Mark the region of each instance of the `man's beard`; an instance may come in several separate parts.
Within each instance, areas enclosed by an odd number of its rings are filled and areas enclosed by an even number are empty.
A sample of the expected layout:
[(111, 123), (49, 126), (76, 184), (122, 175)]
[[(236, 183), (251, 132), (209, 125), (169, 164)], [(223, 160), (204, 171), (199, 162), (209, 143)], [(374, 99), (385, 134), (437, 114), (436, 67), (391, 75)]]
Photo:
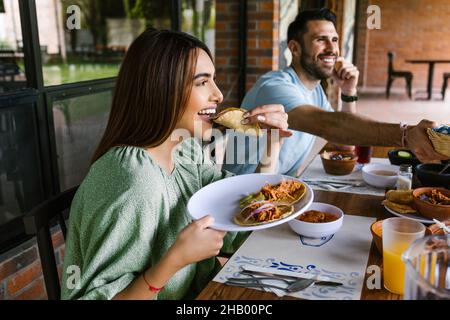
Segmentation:
[(330, 77), (331, 77), (333, 69), (327, 70), (322, 69), (318, 64), (320, 62), (309, 62), (307, 61), (307, 57), (311, 57), (303, 45), (301, 45), (302, 55), (301, 53), (300, 60), (300, 64), (303, 70), (311, 77), (318, 80), (324, 80)]

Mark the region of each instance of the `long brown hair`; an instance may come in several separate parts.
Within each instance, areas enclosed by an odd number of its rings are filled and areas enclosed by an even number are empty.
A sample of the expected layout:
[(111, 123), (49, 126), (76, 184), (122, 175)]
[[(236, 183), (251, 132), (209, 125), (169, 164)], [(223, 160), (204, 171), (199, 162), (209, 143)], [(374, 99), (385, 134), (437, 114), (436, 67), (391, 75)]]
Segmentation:
[(92, 164), (112, 147), (120, 145), (128, 145), (142, 147), (154, 147), (160, 145), (169, 137), (185, 110), (191, 92), (198, 53), (198, 49), (202, 49), (212, 58), (210, 51), (200, 40), (183, 32), (149, 29), (136, 38), (127, 52), (120, 69), (115, 89), (109, 120), (103, 136), (93, 156)]

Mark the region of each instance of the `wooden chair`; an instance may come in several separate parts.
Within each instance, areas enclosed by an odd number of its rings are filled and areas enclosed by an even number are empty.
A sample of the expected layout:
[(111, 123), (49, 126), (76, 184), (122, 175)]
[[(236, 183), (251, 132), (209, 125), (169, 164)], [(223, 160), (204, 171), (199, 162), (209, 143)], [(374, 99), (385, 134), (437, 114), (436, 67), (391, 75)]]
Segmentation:
[(450, 72), (446, 73), (443, 74), (443, 78), (442, 95), (442, 100), (445, 100), (445, 94), (449, 78), (450, 78)]
[(67, 230), (63, 213), (70, 208), (73, 198), (79, 186), (76, 186), (53, 197), (39, 205), (26, 214), (23, 219), (26, 233), (32, 235), (36, 235), (38, 247), (47, 295), (49, 300), (59, 300), (61, 291), (53, 245), (50, 232), (53, 222), (57, 220), (61, 228), (65, 240)]
[(386, 98), (389, 99), (391, 86), (395, 78), (405, 78), (406, 82), (407, 89), (408, 95), (411, 100), (412, 97), (412, 84), (413, 76), (412, 72), (408, 71), (398, 71), (394, 69), (393, 62), (395, 55), (393, 52), (388, 52), (388, 78), (386, 90)]

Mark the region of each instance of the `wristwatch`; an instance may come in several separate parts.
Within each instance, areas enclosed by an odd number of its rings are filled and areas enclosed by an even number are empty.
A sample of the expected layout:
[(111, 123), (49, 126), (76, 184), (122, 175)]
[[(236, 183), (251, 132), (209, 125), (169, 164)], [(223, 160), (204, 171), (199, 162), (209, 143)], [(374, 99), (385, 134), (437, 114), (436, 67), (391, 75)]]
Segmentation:
[(341, 93), (341, 99), (344, 103), (345, 102), (349, 103), (354, 102), (358, 100), (358, 96), (356, 95), (350, 96), (344, 95), (346, 94)]

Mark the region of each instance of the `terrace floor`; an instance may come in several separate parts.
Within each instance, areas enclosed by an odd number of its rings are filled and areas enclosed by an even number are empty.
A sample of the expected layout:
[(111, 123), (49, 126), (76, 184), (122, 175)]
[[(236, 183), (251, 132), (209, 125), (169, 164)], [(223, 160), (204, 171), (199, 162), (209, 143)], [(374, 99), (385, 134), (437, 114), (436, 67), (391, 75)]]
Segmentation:
[(447, 96), (445, 101), (440, 100), (440, 94), (433, 95), (434, 100), (428, 101), (424, 101), (410, 100), (404, 92), (393, 93), (388, 101), (385, 97), (384, 92), (377, 91), (372, 89), (364, 91), (360, 94), (360, 99), (357, 103), (357, 112), (379, 121), (393, 123), (405, 122), (409, 124), (416, 124), (422, 119), (435, 120), (438, 124), (443, 123), (450, 123), (450, 90), (447, 91)]

